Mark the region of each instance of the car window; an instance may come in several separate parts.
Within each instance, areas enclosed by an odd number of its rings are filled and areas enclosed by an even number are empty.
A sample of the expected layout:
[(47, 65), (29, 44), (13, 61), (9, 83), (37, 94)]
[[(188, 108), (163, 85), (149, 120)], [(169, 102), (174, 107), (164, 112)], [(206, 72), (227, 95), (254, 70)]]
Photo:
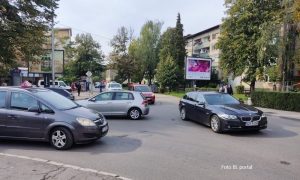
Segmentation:
[(40, 105), (41, 111), (43, 113), (54, 113), (54, 111), (52, 109), (45, 105), (41, 103), (41, 107)]
[(14, 109), (24, 110), (28, 110), (28, 108), (33, 107), (38, 107), (38, 101), (36, 99), (29, 95), (24, 93), (18, 92), (12, 92), (11, 97), (11, 108)]
[(205, 102), (205, 100), (202, 94), (198, 94), (197, 97), (197, 102)]
[(188, 98), (187, 96), (187, 100), (192, 101), (196, 101), (197, 95), (196, 93), (192, 92), (191, 92), (187, 94)]
[(0, 91), (0, 108), (5, 108), (6, 92), (7, 91)]
[(113, 94), (114, 93), (104, 93), (100, 94), (95, 97), (96, 101), (107, 101), (112, 100)]
[(44, 85), (44, 81), (41, 81), (41, 85)]
[(133, 96), (132, 93), (122, 92), (116, 92), (115, 99), (116, 100), (133, 100)]
[(135, 91), (142, 92), (151, 92), (151, 90), (149, 86), (135, 86), (134, 89)]

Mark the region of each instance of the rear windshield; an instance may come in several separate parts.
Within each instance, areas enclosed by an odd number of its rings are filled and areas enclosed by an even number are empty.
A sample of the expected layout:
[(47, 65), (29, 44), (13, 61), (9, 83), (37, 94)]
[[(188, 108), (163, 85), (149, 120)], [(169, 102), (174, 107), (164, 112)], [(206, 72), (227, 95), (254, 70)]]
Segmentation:
[(151, 92), (151, 90), (149, 86), (135, 86), (134, 89), (135, 91), (142, 92)]
[(121, 85), (119, 84), (109, 84), (109, 88), (121, 88)]
[(40, 98), (46, 101), (50, 104), (58, 109), (63, 110), (73, 109), (79, 106), (74, 102), (63, 96), (53, 91), (37, 91), (33, 93)]

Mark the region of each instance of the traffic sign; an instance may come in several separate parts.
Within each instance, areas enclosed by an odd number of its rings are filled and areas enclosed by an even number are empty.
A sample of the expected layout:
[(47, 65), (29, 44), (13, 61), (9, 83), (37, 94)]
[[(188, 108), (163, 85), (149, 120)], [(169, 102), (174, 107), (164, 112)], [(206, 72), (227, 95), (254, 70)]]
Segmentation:
[(92, 72), (89, 71), (85, 74), (89, 77), (91, 77), (92, 76)]

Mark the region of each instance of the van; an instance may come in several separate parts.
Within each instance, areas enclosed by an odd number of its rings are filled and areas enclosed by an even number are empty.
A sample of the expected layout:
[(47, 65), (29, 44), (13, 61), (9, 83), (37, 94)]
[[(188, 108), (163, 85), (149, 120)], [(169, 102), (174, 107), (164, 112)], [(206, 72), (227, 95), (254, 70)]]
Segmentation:
[[(55, 83), (55, 87), (57, 87), (67, 90), (67, 91), (72, 92), (71, 87), (65, 84), (64, 81), (58, 80), (56, 80)], [(44, 80), (39, 80), (37, 86), (40, 87), (44, 87)], [(52, 81), (50, 81), (50, 85), (52, 86), (53, 85)]]

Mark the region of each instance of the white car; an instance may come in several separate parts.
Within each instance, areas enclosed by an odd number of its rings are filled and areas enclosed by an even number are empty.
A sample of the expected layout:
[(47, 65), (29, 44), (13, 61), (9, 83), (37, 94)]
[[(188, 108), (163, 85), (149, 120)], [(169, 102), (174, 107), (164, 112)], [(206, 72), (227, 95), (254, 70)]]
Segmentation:
[(105, 89), (107, 90), (105, 91), (109, 91), (122, 90), (122, 85), (118, 83), (112, 82), (107, 84)]
[[(70, 92), (72, 91), (70, 86), (67, 85), (63, 82), (65, 81), (56, 80), (55, 82), (55, 86), (66, 90)], [(44, 87), (44, 80), (39, 80), (37, 86), (40, 87)], [(51, 86), (53, 84), (51, 80), (50, 83)]]

